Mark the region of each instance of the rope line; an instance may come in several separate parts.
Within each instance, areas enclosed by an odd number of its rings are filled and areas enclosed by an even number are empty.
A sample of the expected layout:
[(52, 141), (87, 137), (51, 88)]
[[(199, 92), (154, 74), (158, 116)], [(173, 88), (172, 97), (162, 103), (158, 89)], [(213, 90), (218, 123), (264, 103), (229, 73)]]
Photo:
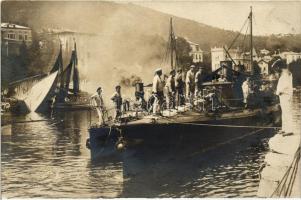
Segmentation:
[(248, 18), (247, 18), (244, 23), (239, 32), (234, 39), (228, 49), (229, 51), (234, 44), (238, 37), (240, 36), (243, 29), (246, 24), (246, 23), (248, 20)]
[[(270, 197), (274, 197), (277, 193), (278, 197), (280, 197), (282, 193), (284, 196), (285, 197), (289, 197), (287, 196), (291, 195), (292, 190), (295, 180), (297, 172), (299, 160), (300, 160), (300, 144), (294, 156), (294, 158), (292, 162), (289, 166), (273, 193), (272, 193)], [(285, 187), (288, 179), (289, 179), (289, 181), (287, 187)], [(291, 176), (288, 175), (292, 174), (291, 175)]]
[(242, 45), (242, 49), (245, 53), (247, 46), (246, 48), (247, 44), (245, 47), (246, 42), (245, 44), (245, 41), (247, 37), (248, 27), (247, 25), (246, 31), (243, 38)]
[(278, 129), (282, 127), (274, 126), (255, 126), (239, 125), (222, 124), (216, 124), (200, 123), (184, 122), (177, 122), (174, 120), (169, 120), (172, 121), (174, 123), (180, 124), (184, 124), (197, 126), (201, 126), (216, 127), (234, 128), (249, 128), (266, 129)]
[(191, 157), (196, 155), (199, 154), (206, 152), (210, 150), (212, 150), (218, 147), (231, 143), (235, 141), (240, 140), (246, 137), (256, 134), (260, 132), (265, 129), (258, 129), (260, 130), (256, 130), (252, 131), (249, 133), (242, 136), (231, 139), (224, 142), (219, 143), (213, 146), (203, 149), (200, 151), (195, 152), (189, 155), (188, 157)]

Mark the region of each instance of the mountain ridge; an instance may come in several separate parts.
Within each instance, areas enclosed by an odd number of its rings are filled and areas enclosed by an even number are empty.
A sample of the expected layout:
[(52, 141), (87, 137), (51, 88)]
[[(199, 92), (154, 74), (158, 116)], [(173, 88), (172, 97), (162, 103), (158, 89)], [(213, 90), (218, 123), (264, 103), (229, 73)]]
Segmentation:
[[(211, 47), (227, 45), (233, 40), (238, 33), (237, 31), (226, 30), (201, 23), (194, 20), (179, 17), (158, 11), (132, 3), (98, 2), (10, 2), (2, 2), (2, 21), (21, 21), (30, 25), (36, 29), (40, 27), (53, 27), (58, 26), (76, 29), (80, 31), (88, 30), (95, 33), (95, 31), (106, 34), (111, 34), (115, 31), (123, 32), (132, 34), (136, 34), (149, 32), (149, 34), (157, 34), (167, 40), (169, 25), (169, 18), (173, 17), (175, 33), (179, 36), (188, 38), (192, 41), (200, 44), (200, 47), (206, 51), (209, 51)], [(288, 50), (301, 50), (301, 42), (297, 42), (295, 45), (291, 43), (288, 45), (284, 43), (291, 38), (285, 37), (281, 38), (272, 35), (268, 36), (254, 36), (254, 45), (259, 49), (264, 48), (271, 50), (275, 49)], [(107, 32), (101, 31), (101, 26), (111, 23), (118, 24), (119, 28), (115, 27)], [(290, 37), (301, 39), (301, 33)], [(9, 16), (10, 12), (17, 13), (15, 16)], [(281, 44), (276, 40), (285, 40)], [(72, 18), (76, 19), (77, 23), (72, 22)], [(130, 28), (135, 31), (129, 31)], [(91, 27), (95, 28), (93, 31)]]

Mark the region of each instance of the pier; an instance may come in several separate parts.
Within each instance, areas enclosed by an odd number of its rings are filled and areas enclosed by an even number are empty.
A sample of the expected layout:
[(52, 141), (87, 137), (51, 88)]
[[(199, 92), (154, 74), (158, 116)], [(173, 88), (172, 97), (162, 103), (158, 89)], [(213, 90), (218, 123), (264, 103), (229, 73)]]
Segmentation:
[(294, 135), (284, 136), (277, 134), (269, 140), (269, 145), (270, 151), (266, 154), (265, 158), (264, 163), (261, 168), (260, 177), (260, 182), (257, 197), (301, 197), (301, 184), (300, 159), (300, 143), (301, 139), (300, 118), (300, 110), (301, 106), (300, 101), (300, 89), (294, 93), (293, 103), (294, 107), (292, 115), (293, 115), (294, 127)]

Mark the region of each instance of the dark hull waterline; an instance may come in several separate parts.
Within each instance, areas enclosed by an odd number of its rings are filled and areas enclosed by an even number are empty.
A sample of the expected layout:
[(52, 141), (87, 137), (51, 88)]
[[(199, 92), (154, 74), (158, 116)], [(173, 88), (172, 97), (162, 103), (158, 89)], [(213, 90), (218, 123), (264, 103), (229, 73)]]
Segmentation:
[(120, 154), (117, 145), (121, 143), (126, 146), (127, 149), (139, 147), (148, 148), (156, 148), (172, 146), (181, 146), (184, 144), (198, 144), (198, 148), (206, 148), (212, 145), (234, 138), (238, 138), (255, 130), (267, 128), (274, 126), (276, 122), (280, 120), (275, 116), (279, 116), (279, 110), (278, 105), (275, 106), (267, 107), (267, 109), (243, 110), (235, 112), (226, 112), (219, 115), (215, 114), (191, 113), (180, 114), (173, 117), (164, 117), (156, 119), (144, 119), (138, 120), (117, 126), (105, 127), (91, 127), (89, 130), (89, 147), (91, 151), (91, 157), (96, 158), (109, 156), (113, 154)]

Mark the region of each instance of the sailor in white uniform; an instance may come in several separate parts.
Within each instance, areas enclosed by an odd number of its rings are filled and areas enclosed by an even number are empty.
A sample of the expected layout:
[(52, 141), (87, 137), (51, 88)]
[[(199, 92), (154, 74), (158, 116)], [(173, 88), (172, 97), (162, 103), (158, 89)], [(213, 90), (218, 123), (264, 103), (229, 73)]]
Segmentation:
[(153, 106), (153, 114), (157, 114), (160, 113), (162, 101), (163, 101), (163, 95), (164, 97), (163, 91), (164, 85), (163, 87), (163, 82), (161, 78), (162, 73), (162, 69), (161, 68), (157, 68), (159, 69), (156, 69), (154, 79), (153, 77), (153, 82), (152, 91), (155, 98)]
[(247, 79), (243, 82), (242, 86), (243, 96), (243, 101), (246, 106), (247, 106), (247, 104), (248, 98), (251, 92), (250, 78), (248, 76)]
[(192, 104), (194, 96), (195, 86), (195, 67), (196, 66), (192, 65), (191, 64), (190, 69), (187, 73), (186, 76), (185, 84), (186, 82), (186, 97), (187, 101), (191, 103)]
[(120, 118), (122, 114), (121, 108), (122, 106), (122, 101), (123, 103), (122, 99), (121, 92), (121, 87), (122, 86), (118, 85), (115, 87), (115, 91), (111, 98), (111, 100), (112, 100), (114, 104), (115, 112), (114, 117), (115, 121), (118, 121)]
[(175, 107), (175, 89), (176, 91), (175, 86), (175, 74), (176, 74), (175, 70), (171, 70), (170, 74), (166, 82), (165, 89), (166, 87), (166, 105), (167, 109), (170, 109)]
[(96, 109), (99, 119), (99, 125), (103, 125), (105, 123), (104, 114), (105, 110), (104, 103), (102, 96), (102, 89), (100, 86), (97, 90), (97, 92), (91, 96), (92, 104), (95, 109)]
[(292, 100), (293, 92), (292, 75), (288, 69), (286, 63), (283, 61), (279, 59), (274, 63), (272, 67), (275, 65), (279, 65), (282, 70), (277, 86), (276, 95), (278, 95), (280, 100), (280, 104), (282, 112), (282, 126), (281, 133), (287, 134), (291, 134), (293, 133), (292, 114)]

